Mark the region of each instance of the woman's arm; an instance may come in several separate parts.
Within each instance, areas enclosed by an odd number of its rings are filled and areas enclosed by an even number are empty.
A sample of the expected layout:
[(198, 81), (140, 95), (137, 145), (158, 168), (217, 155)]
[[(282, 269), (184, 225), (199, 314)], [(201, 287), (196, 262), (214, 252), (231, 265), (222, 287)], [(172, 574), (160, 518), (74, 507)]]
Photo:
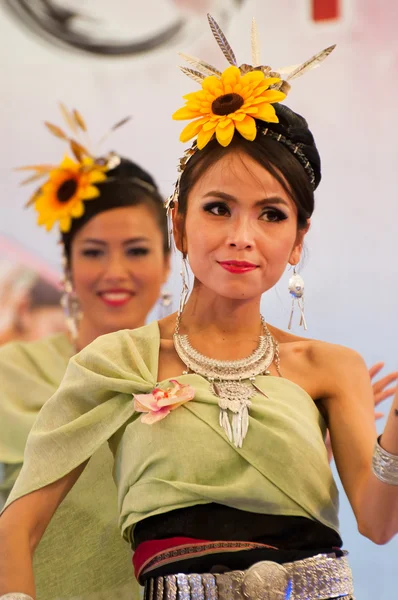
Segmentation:
[[(375, 376), (384, 368), (384, 362), (378, 362), (369, 369), (369, 375), (372, 382), (373, 395), (374, 399), (374, 406), (377, 407), (380, 403), (393, 396), (398, 389), (397, 385), (391, 385), (395, 384), (398, 378), (398, 372), (393, 372), (385, 376), (377, 381), (373, 382)], [(333, 461), (333, 455), (329, 432), (328, 430), (325, 442), (328, 454), (329, 462)], [(375, 412), (375, 419), (377, 420), (383, 417), (385, 415), (379, 412)]]
[(0, 595), (13, 592), (25, 593), (35, 599), (35, 589), (32, 562), (35, 550), (57, 508), (75, 483), (84, 469), (87, 461), (61, 479), (47, 486), (20, 498), (7, 507), (0, 518)]
[[(398, 531), (398, 487), (383, 483), (372, 473), (372, 458), (377, 436), (374, 418), (374, 399), (367, 369), (363, 359), (351, 350), (326, 344), (322, 344), (316, 354), (321, 376), (322, 386), (320, 393), (327, 416), (333, 452), (341, 480), (354, 512), (360, 532), (376, 543), (381, 544), (387, 543)], [(398, 455), (398, 418), (395, 413), (398, 408), (398, 392), (394, 399), (382, 439), (382, 446), (392, 454)]]

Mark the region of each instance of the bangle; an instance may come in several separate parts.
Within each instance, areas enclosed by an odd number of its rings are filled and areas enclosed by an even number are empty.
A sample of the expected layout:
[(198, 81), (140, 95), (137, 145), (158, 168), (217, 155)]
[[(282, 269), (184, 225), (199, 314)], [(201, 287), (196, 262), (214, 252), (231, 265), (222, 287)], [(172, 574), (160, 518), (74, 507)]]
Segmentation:
[(28, 594), (23, 594), (20, 592), (12, 592), (9, 594), (5, 594), (2, 596), (0, 596), (0, 600), (33, 600), (32, 596), (28, 596)]
[(390, 485), (398, 485), (398, 455), (394, 455), (383, 449), (379, 444), (380, 436), (377, 440), (374, 451), (372, 461), (372, 473), (381, 481)]
[(32, 600), (34, 599), (30, 596), (24, 593), (8, 593), (0, 596), (0, 600)]

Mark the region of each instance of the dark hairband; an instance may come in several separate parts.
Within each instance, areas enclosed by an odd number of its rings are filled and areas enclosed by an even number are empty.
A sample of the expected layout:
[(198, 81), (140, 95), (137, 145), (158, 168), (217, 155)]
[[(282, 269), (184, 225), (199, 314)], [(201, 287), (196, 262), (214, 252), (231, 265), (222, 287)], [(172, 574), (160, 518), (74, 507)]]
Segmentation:
[(101, 182), (101, 186), (107, 183), (116, 181), (121, 182), (130, 182), (135, 184), (139, 186), (152, 193), (156, 192), (158, 191), (156, 187), (148, 182), (141, 179), (137, 177), (122, 177), (122, 178), (114, 176), (108, 176), (104, 182)]
[(281, 134), (275, 132), (268, 128), (263, 129), (257, 125), (257, 130), (263, 135), (271, 138), (284, 145), (295, 157), (300, 163), (303, 167), (309, 179), (311, 185), (314, 191), (316, 184), (315, 186), (316, 181), (315, 174), (310, 162), (304, 153), (301, 149), (299, 143), (294, 143), (290, 140)]

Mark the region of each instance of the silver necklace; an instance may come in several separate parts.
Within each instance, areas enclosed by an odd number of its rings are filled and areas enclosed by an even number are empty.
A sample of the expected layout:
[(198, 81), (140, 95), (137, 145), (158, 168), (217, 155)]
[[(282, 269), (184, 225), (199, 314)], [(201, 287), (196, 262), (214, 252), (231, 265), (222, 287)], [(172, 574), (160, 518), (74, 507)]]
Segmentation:
[(255, 377), (259, 375), (269, 375), (268, 368), (274, 361), (278, 372), (280, 374), (279, 348), (277, 343), (272, 336), (262, 316), (263, 335), (259, 336), (259, 344), (251, 355), (243, 359), (232, 361), (223, 361), (207, 357), (192, 347), (187, 335), (181, 335), (179, 332), (181, 320), (181, 314), (179, 314), (173, 339), (176, 352), (188, 369), (184, 374), (191, 372), (202, 376), (209, 381), (212, 393), (217, 396), (220, 409), (219, 422), (231, 442), (237, 447), (241, 447), (248, 430), (249, 420), (249, 409), (251, 405), (251, 400), (257, 391), (265, 395), (255, 384)]

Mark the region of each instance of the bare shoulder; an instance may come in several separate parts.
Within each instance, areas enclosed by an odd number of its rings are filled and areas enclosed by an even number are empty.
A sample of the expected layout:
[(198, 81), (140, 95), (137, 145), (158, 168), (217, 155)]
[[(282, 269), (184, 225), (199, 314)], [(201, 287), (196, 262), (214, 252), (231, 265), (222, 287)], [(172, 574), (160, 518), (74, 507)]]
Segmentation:
[(293, 352), (303, 354), (311, 362), (313, 367), (318, 368), (325, 366), (332, 369), (335, 364), (340, 366), (343, 360), (351, 367), (357, 364), (363, 365), (364, 361), (360, 354), (354, 350), (344, 346), (314, 339), (297, 336), (269, 325), (271, 333), (281, 346), (290, 346)]
[(359, 353), (349, 348), (339, 345), (314, 339), (297, 336), (276, 328), (269, 326), (271, 333), (279, 343), (282, 369), (283, 374), (294, 381), (296, 381), (306, 389), (315, 400), (334, 396), (338, 388), (345, 388), (354, 381), (359, 379), (369, 381), (369, 376), (365, 362)]
[(340, 345), (317, 340), (311, 340), (309, 347), (309, 356), (314, 368), (327, 369), (331, 374), (335, 375), (337, 369), (341, 377), (347, 372), (352, 373), (352, 369), (361, 369), (366, 366), (363, 357), (356, 351), (350, 348)]

